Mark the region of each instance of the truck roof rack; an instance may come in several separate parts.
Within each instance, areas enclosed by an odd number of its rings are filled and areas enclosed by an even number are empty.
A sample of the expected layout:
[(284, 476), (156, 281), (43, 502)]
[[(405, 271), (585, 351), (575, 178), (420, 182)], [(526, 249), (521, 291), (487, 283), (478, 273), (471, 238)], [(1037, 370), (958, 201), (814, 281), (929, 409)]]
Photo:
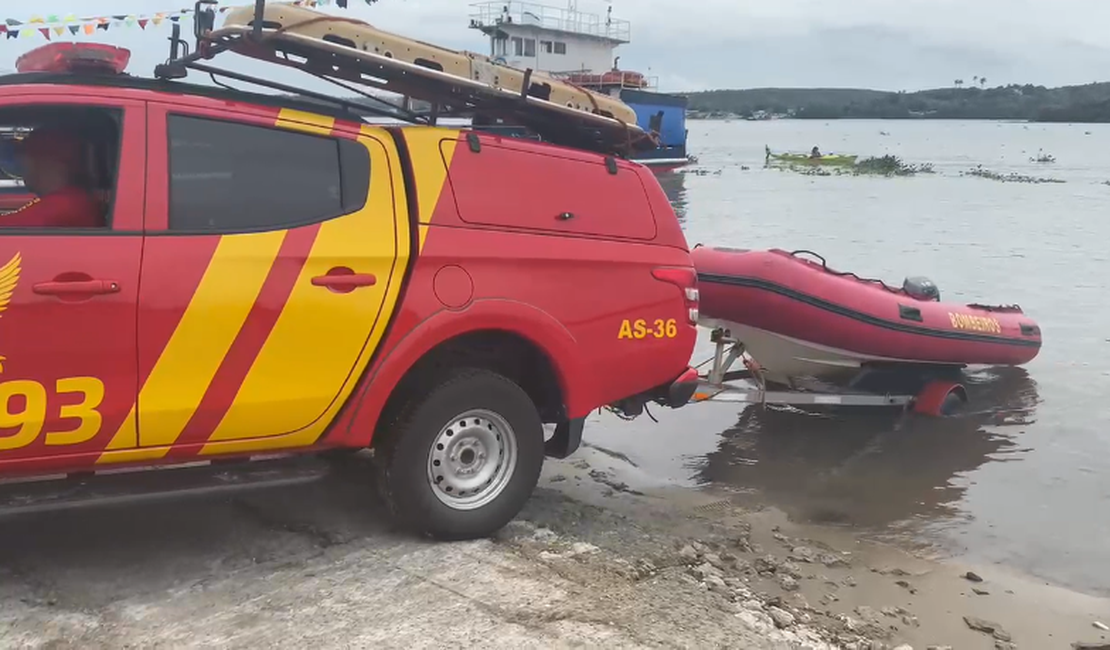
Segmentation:
[[(616, 98), (598, 94), (534, 71), (511, 68), (476, 53), (454, 51), (379, 30), (360, 20), (331, 15), (282, 2), (255, 1), (254, 6), (231, 9), (220, 29), (214, 29), (216, 0), (197, 0), (193, 52), (180, 36), (180, 25), (173, 25), (169, 61), (156, 67), (155, 74), (159, 79), (182, 79), (192, 70), (329, 102), (343, 108), (423, 124), (434, 124), (439, 117), (470, 116), (489, 122), (525, 127), (551, 143), (621, 156), (657, 147), (655, 138), (636, 124), (633, 110)], [(343, 100), (259, 77), (217, 68), (205, 62), (226, 51), (264, 61), (294, 68), (334, 84), (375, 105)], [(374, 88), (430, 103), (431, 111), (424, 116), (371, 94)]]

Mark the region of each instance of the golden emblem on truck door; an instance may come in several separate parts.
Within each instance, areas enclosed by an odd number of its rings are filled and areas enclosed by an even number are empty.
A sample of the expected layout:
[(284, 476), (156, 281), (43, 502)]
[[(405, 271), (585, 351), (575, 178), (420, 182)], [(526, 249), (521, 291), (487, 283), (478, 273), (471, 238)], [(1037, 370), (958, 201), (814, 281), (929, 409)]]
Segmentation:
[[(0, 267), (0, 315), (7, 310), (12, 298), (20, 277), (21, 265), (21, 258), (18, 252), (2, 267)], [(0, 372), (3, 372), (3, 362), (6, 357), (0, 356)]]

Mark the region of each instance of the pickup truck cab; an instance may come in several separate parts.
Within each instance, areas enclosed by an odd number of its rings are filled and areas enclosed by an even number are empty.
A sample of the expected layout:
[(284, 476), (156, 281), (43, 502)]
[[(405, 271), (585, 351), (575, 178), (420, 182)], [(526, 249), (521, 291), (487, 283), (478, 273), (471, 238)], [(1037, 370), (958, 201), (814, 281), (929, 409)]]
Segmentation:
[[(565, 457), (578, 447), (586, 414), (606, 405), (635, 415), (650, 401), (677, 408), (691, 399), (697, 375), (687, 367), (696, 338), (697, 280), (680, 225), (656, 179), (644, 166), (598, 154), (460, 128), (371, 125), (351, 114), (290, 98), (131, 77), (123, 72), (127, 51), (100, 45), (53, 44), (25, 55), (16, 74), (0, 78), (0, 127), (19, 161), (20, 137), (37, 129), (64, 127), (80, 142), (80, 188), (97, 200), (99, 225), (83, 228), (4, 224), (31, 195), (9, 187), (1, 194), (0, 257), (0, 478), (43, 476), (268, 455), (373, 448), (385, 500), (403, 524), (439, 538), (469, 538), (493, 533), (516, 515), (535, 487), (545, 456)], [(19, 179), (24, 171), (10, 161), (4, 174)], [(556, 432), (545, 442), (545, 423)]]

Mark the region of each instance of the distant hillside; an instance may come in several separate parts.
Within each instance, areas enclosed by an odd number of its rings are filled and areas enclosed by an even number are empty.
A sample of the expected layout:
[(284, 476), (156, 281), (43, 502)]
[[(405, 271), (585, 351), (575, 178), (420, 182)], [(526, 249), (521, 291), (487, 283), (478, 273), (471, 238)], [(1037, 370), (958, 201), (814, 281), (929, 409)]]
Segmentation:
[(766, 88), (742, 90), (719, 90), (689, 93), (690, 109), (695, 117), (751, 116), (776, 115), (807, 119), (905, 119), (920, 118), (943, 119), (991, 119), (1078, 122), (1110, 122), (1110, 82), (1054, 88), (1030, 85), (1013, 85), (990, 88), (958, 87), (911, 92), (893, 92), (856, 89), (804, 89)]

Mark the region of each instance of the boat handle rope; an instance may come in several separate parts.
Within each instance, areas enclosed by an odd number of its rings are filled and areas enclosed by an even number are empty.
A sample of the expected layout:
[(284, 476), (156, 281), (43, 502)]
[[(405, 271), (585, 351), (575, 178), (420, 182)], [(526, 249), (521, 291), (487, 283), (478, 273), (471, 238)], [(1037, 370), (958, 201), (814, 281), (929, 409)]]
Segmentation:
[(906, 294), (905, 289), (895, 288), (890, 286), (880, 279), (870, 278), (864, 278), (850, 271), (844, 272), (834, 270), (828, 267), (826, 260), (823, 256), (813, 251), (805, 249), (801, 249), (790, 252), (791, 256), (798, 257), (803, 254), (810, 255), (820, 260), (822, 269), (828, 273), (840, 277), (849, 277), (861, 282), (876, 284), (888, 291), (897, 294)]

